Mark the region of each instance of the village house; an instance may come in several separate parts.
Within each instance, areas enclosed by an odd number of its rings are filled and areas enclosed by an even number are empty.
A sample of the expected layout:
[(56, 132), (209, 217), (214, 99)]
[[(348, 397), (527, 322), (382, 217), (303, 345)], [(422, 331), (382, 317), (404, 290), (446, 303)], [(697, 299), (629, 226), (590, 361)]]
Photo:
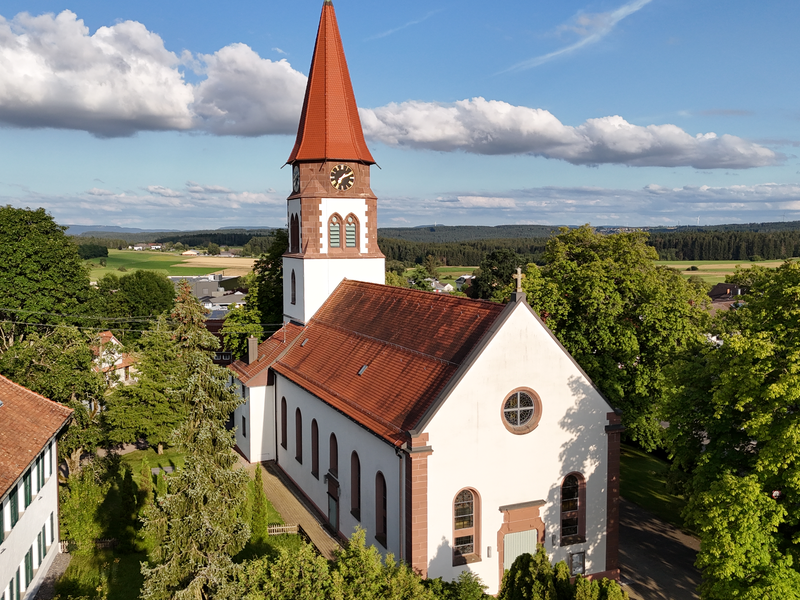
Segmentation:
[(8, 600), (26, 600), (34, 598), (44, 576), (59, 550), (58, 511), (57, 438), (71, 418), (71, 409), (47, 399), (5, 378), (0, 376), (0, 521), (3, 531), (0, 553), (0, 598)]

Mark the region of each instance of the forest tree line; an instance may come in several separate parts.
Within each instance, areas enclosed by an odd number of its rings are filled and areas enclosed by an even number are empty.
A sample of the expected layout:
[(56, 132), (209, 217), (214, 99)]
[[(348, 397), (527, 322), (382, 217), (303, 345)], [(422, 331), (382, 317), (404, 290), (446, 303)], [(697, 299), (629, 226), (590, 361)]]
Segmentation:
[[(724, 260), (747, 261), (774, 260), (800, 256), (800, 230), (758, 232), (697, 230), (682, 232), (666, 232), (650, 233), (646, 243), (657, 251), (659, 260)], [(395, 260), (407, 264), (422, 264), (428, 254), (435, 257), (443, 264), (455, 266), (478, 265), (487, 253), (495, 250), (508, 249), (521, 256), (524, 263), (542, 264), (545, 248), (552, 237), (490, 239), (443, 243), (424, 242), (382, 237), (377, 238), (379, 245), (388, 260)]]

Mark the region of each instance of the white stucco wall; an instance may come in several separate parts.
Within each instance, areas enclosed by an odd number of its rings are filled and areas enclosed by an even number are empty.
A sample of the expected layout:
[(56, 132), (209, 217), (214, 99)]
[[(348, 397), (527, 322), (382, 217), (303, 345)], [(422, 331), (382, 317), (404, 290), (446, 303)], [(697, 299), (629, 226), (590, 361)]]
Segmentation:
[[(248, 461), (252, 463), (276, 459), (275, 450), (275, 435), (274, 393), (271, 386), (244, 386), (244, 393), (242, 397), (242, 384), (236, 379), (237, 395), (244, 398), (244, 402), (235, 409), (234, 414), (235, 439), (237, 445)], [(247, 432), (242, 431), (242, 416), (246, 418)]]
[[(567, 558), (570, 552), (586, 551), (586, 572), (605, 571), (607, 456), (606, 415), (611, 409), (523, 303), (518, 303), (507, 321), (456, 387), (426, 428), (433, 452), (428, 461), (428, 533), (429, 577), (455, 578), (464, 568), (476, 572), (489, 587), (489, 593), (497, 593), (499, 585), (498, 533), (504, 521), (498, 507), (538, 500), (547, 501), (539, 511), (546, 528), (545, 547), (554, 562)], [(466, 486), (477, 490), (481, 498), (480, 531), (480, 562), (452, 567), (453, 501), (457, 493)], [(560, 486), (564, 477), (571, 472), (582, 472), (586, 482), (586, 542), (560, 548)], [(501, 409), (508, 394), (518, 387), (528, 387), (537, 392), (542, 400), (542, 414), (537, 428), (528, 434), (514, 435), (503, 425)], [(491, 547), (491, 558), (487, 558), (487, 547)]]
[[(344, 220), (349, 214), (353, 214), (358, 220), (359, 225), (358, 232), (358, 247), (361, 252), (368, 252), (373, 251), (367, 245), (367, 232), (369, 224), (367, 220), (367, 204), (365, 200), (356, 198), (323, 198), (320, 202), (320, 218), (322, 238), (320, 253), (327, 253), (329, 249), (328, 244), (329, 235), (328, 220), (335, 212)], [(344, 227), (341, 231), (341, 243), (344, 244)]]
[[(44, 466), (46, 479), (44, 486), (36, 493), (36, 469), (32, 468), (32, 503), (24, 509), (24, 491), (22, 478), (17, 482), (19, 507), (22, 512), (16, 525), (11, 530), (9, 496), (10, 489), (2, 499), (3, 530), (7, 536), (0, 546), (0, 589), (8, 593), (8, 585), (20, 568), (21, 599), (34, 598), (44, 576), (58, 551), (58, 482), (52, 458), (48, 458), (46, 453)], [(33, 548), (33, 565), (35, 573), (29, 586), (25, 589), (25, 555)], [(42, 531), (45, 527), (45, 539), (47, 550), (44, 560), (39, 564), (37, 535)], [(51, 457), (57, 456), (56, 442), (52, 439), (53, 445)], [(56, 532), (51, 530), (50, 517), (52, 513)], [(51, 536), (57, 543), (51, 543)]]
[[(384, 284), (385, 280), (385, 258), (334, 258), (304, 259), (283, 257), (284, 278), (284, 316), (305, 323), (310, 319), (344, 278), (352, 280)], [(291, 273), (293, 269), (295, 273), (296, 283), (296, 304), (291, 305)]]
[[(404, 467), (394, 448), (284, 377), (276, 374), (277, 409), (279, 413), (282, 398), (286, 397), (288, 442), (285, 450), (280, 443), (280, 414), (276, 414), (278, 425), (278, 464), (316, 505), (323, 514), (327, 514), (327, 485), (325, 478), (329, 465), (329, 441), (331, 433), (336, 433), (338, 445), (339, 515), (339, 531), (349, 537), (359, 523), (366, 531), (367, 544), (374, 544), (382, 553), (391, 552), (401, 557), (401, 533), (403, 529), (403, 513), (400, 509), (404, 501), (404, 490)], [(387, 548), (375, 540), (375, 480), (378, 470), (383, 473), (387, 487)], [(361, 467), (361, 520), (357, 520), (351, 514), (351, 454), (356, 449)], [(319, 480), (312, 475), (311, 425), (315, 418), (319, 428)], [(302, 412), (303, 463), (299, 463), (295, 457), (295, 413), (298, 406)]]

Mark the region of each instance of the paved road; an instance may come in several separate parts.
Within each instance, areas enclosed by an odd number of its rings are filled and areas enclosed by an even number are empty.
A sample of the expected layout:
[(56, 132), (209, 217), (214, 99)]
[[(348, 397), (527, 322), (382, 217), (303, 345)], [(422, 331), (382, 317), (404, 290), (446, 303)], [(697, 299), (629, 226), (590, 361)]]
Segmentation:
[(700, 547), (699, 540), (660, 520), (648, 512), (621, 498), (620, 515), (620, 557), (623, 582), (629, 582), (625, 587), (632, 600), (673, 600), (698, 599), (697, 588), (701, 581), (700, 574), (693, 565)]

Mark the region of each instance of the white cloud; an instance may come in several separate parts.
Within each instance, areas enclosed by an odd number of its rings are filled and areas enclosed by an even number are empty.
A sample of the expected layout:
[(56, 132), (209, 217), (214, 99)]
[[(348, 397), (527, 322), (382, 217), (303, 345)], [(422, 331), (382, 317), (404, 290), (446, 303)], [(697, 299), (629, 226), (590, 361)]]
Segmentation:
[(458, 201), (460, 206), (467, 207), (496, 208), (512, 208), (516, 206), (516, 202), (513, 198), (499, 197), (471, 196), (458, 196)]
[[(23, 127), (52, 127), (84, 130), (99, 136), (131, 135), (141, 130), (196, 130), (218, 135), (254, 136), (295, 133), (306, 83), (306, 76), (292, 68), (286, 60), (273, 61), (262, 58), (245, 44), (231, 44), (212, 54), (195, 56), (186, 50), (180, 58), (165, 49), (162, 39), (138, 22), (128, 21), (100, 28), (93, 34), (71, 11), (34, 17), (22, 12), (9, 22), (0, 16), (0, 123)], [(612, 163), (639, 166), (691, 166), (699, 169), (755, 167), (779, 163), (784, 157), (769, 149), (734, 136), (710, 133), (693, 136), (674, 125), (635, 126), (618, 116), (591, 119), (576, 127), (565, 125), (547, 110), (512, 105), (502, 101), (474, 98), (449, 104), (413, 101), (360, 110), (366, 135), (389, 145), (444, 151), (462, 151), (479, 154), (529, 154), (564, 160), (578, 165)], [(580, 19), (575, 24), (588, 40), (646, 4), (647, 0), (636, 0), (608, 14)], [(190, 68), (205, 76), (197, 85), (186, 84), (180, 68)], [(216, 190), (190, 183), (188, 193), (229, 192), (225, 187)]]
[(262, 58), (246, 45), (237, 43), (223, 48), (212, 55), (201, 55), (207, 78), (196, 87), (193, 109), (197, 117), (197, 126), (218, 135), (231, 135), (254, 136), (273, 134), (292, 134), (296, 132), (306, 84), (306, 77), (297, 71), (285, 60), (275, 62)]
[(592, 14), (578, 13), (571, 23), (558, 27), (559, 31), (571, 31), (583, 37), (579, 41), (568, 46), (541, 56), (523, 61), (512, 66), (502, 72), (525, 70), (541, 65), (557, 57), (568, 54), (599, 41), (609, 34), (619, 21), (641, 9), (653, 0), (633, 0), (611, 12)]
[(92, 188), (85, 193), (95, 196), (111, 196), (115, 194), (112, 191), (94, 187), (96, 188)]
[(233, 192), (230, 189), (223, 186), (215, 185), (204, 185), (191, 181), (186, 183), (187, 191), (196, 194), (201, 193), (220, 194)]
[(675, 125), (652, 125), (644, 127), (631, 124), (618, 115), (591, 119), (577, 127), (563, 125), (550, 111), (519, 106), (478, 97), (449, 104), (431, 102), (409, 101), (373, 109), (360, 109), (365, 134), (375, 140), (391, 145), (442, 151), (462, 150), (470, 153), (495, 155), (510, 154), (530, 154), (565, 160), (574, 164), (592, 164), (613, 163), (637, 166), (691, 166), (699, 169), (758, 167), (777, 163), (782, 157), (771, 150), (731, 135), (701, 134), (693, 137)]
[(189, 129), (193, 124), (188, 107), (192, 97), (191, 86), (185, 83), (177, 69), (179, 61), (176, 55), (166, 50), (160, 37), (136, 22), (127, 21), (108, 27), (101, 27), (91, 36), (83, 21), (66, 9), (58, 15), (48, 14), (34, 17), (26, 13), (20, 13), (10, 21), (0, 17), (0, 121), (18, 126), (81, 129), (102, 136), (128, 135), (139, 130)]
[(173, 198), (177, 198), (183, 196), (183, 193), (162, 186), (156, 185), (152, 185), (145, 188), (151, 193), (162, 197)]

